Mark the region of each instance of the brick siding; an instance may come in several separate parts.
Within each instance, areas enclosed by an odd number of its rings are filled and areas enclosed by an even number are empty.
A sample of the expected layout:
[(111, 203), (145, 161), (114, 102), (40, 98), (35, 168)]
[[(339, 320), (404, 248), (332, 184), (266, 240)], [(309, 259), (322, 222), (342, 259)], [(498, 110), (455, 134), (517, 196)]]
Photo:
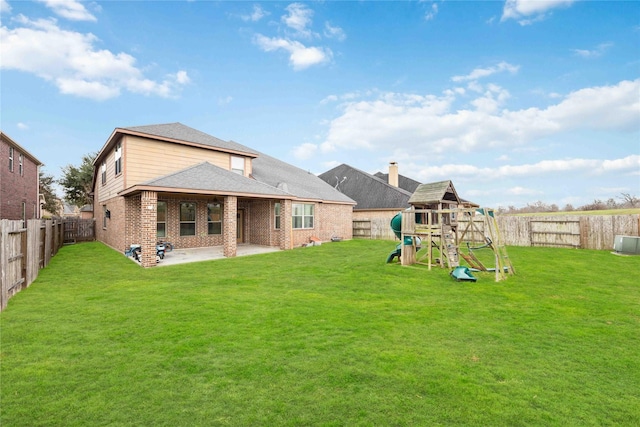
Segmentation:
[[(40, 217), (38, 196), (39, 180), (38, 165), (15, 146), (2, 138), (0, 145), (0, 219), (21, 220), (23, 215), (23, 203), (25, 203), (25, 219), (35, 219)], [(13, 161), (13, 171), (9, 170), (9, 146), (14, 146)], [(21, 153), (23, 157), (23, 175), (20, 174), (19, 165), (19, 157)]]

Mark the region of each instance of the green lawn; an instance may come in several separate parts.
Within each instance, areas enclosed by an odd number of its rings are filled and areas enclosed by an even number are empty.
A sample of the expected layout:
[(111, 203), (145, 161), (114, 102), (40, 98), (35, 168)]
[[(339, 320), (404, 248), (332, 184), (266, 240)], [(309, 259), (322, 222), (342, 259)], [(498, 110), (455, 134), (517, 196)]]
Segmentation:
[(640, 423), (640, 257), (620, 257), (605, 251), (513, 247), (508, 250), (519, 274), (496, 284), (491, 274), (480, 274), (477, 283), (454, 282), (445, 270), (385, 263), (386, 256), (396, 247), (394, 242), (356, 240), (276, 253), (143, 270), (118, 253), (96, 242), (64, 247), (31, 287), (12, 298), (1, 316), (1, 426), (225, 426), (375, 426), (475, 425), (480, 426), (636, 426)]

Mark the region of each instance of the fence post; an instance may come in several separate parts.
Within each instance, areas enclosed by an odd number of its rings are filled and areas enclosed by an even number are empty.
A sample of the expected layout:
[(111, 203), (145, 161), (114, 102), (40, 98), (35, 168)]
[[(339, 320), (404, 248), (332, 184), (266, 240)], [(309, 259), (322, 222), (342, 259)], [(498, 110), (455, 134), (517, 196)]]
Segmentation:
[(47, 267), (51, 259), (52, 249), (52, 220), (45, 220), (45, 229), (44, 260), (43, 267)]
[(26, 286), (29, 286), (35, 279), (38, 275), (40, 265), (40, 232), (41, 220), (33, 219), (27, 221), (27, 247), (26, 251), (28, 255), (27, 268), (27, 273), (25, 278)]
[(8, 294), (8, 284), (6, 279), (8, 266), (8, 251), (6, 247), (8, 228), (8, 220), (2, 219), (0, 222), (0, 288), (0, 310), (4, 310), (7, 306)]

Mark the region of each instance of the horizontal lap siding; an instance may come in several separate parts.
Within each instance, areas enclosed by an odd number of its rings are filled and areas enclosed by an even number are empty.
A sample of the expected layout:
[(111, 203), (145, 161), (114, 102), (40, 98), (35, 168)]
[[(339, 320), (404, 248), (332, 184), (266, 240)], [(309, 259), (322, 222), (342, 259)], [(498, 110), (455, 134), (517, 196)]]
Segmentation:
[(125, 147), (126, 171), (126, 186), (130, 187), (189, 167), (206, 161), (227, 170), (229, 169), (230, 159), (229, 154), (195, 147), (185, 146), (173, 143), (151, 140), (127, 135)]

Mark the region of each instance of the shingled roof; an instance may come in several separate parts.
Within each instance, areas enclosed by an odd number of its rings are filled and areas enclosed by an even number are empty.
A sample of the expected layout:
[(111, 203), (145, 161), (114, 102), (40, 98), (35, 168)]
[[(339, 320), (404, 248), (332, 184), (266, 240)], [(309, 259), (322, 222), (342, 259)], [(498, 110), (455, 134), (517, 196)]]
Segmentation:
[(201, 163), (167, 175), (156, 178), (134, 186), (122, 192), (123, 195), (144, 189), (187, 191), (266, 197), (312, 200), (327, 202), (355, 204), (355, 202), (326, 183), (316, 176), (294, 166), (244, 146), (233, 141), (224, 141), (179, 123), (119, 128), (120, 131), (155, 136), (177, 143), (188, 142), (224, 149), (254, 157), (252, 161), (252, 177), (246, 177), (206, 162)]
[(239, 174), (226, 170), (207, 162), (198, 164), (173, 173), (141, 183), (139, 187), (150, 188), (173, 189), (187, 191), (218, 192), (226, 194), (266, 196), (270, 196), (288, 198), (293, 198), (292, 194)]
[(412, 193), (403, 189), (390, 185), (385, 181), (372, 175), (345, 164), (342, 164), (318, 176), (324, 181), (358, 203), (354, 210), (389, 209), (404, 209), (409, 207), (409, 200)]
[(258, 153), (258, 157), (253, 160), (252, 167), (252, 177), (261, 182), (270, 186), (281, 189), (299, 198), (312, 200), (314, 199), (329, 202), (349, 203), (354, 204), (355, 200), (337, 190), (315, 175), (289, 164), (262, 153)]
[[(416, 189), (421, 183), (405, 176), (398, 174), (398, 187), (407, 191), (413, 193)], [(389, 177), (389, 173), (376, 172), (374, 176), (388, 183)]]
[(180, 141), (213, 147), (224, 150), (241, 153), (248, 155), (257, 155), (255, 151), (243, 145), (233, 141), (225, 141), (198, 130), (190, 127), (178, 122), (173, 123), (126, 127), (120, 128), (121, 130), (149, 135), (180, 142)]
[(439, 203), (443, 201), (447, 201), (459, 204), (460, 200), (454, 187), (452, 181), (449, 180), (423, 184), (419, 185), (411, 197), (408, 202), (412, 205), (423, 205)]

